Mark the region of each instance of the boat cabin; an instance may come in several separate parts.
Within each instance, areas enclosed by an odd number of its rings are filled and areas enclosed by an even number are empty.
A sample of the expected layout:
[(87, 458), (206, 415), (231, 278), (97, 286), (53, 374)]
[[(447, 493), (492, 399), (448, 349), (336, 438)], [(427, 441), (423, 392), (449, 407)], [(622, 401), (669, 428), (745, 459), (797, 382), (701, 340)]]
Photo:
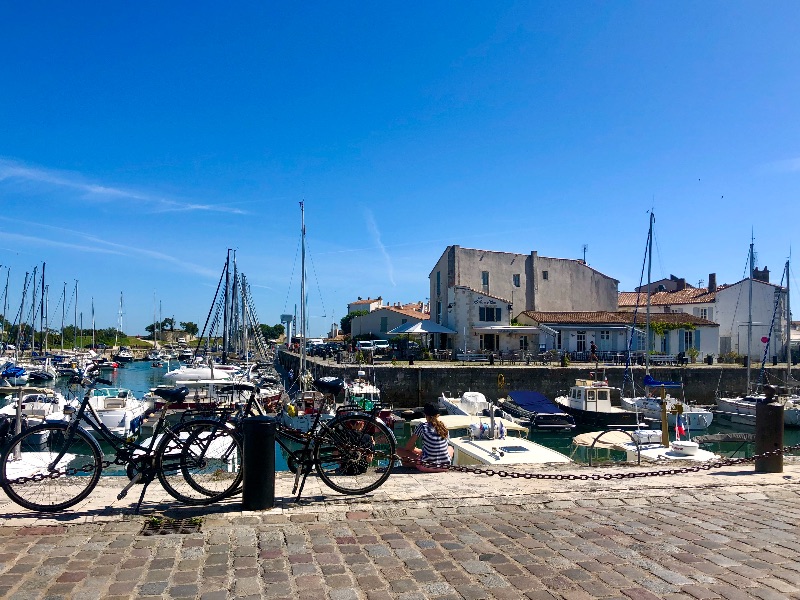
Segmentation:
[(606, 380), (577, 379), (575, 385), (571, 387), (568, 397), (568, 407), (579, 410), (595, 412), (612, 412), (616, 410), (611, 404), (611, 390)]

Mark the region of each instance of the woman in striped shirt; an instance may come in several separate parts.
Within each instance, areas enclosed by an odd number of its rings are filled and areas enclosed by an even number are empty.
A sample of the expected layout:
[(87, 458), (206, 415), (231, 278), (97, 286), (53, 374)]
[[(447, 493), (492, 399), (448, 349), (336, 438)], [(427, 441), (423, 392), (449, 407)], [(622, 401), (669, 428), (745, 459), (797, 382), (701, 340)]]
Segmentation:
[[(424, 407), (425, 421), (416, 428), (404, 447), (397, 450), (398, 454), (405, 464), (414, 465), (419, 471), (432, 472), (440, 472), (447, 471), (452, 459), (453, 450), (447, 442), (449, 433), (445, 425), (438, 417), (438, 407), (433, 403), (427, 403)], [(422, 439), (422, 448), (416, 448), (417, 439)], [(427, 464), (419, 464), (420, 460)]]

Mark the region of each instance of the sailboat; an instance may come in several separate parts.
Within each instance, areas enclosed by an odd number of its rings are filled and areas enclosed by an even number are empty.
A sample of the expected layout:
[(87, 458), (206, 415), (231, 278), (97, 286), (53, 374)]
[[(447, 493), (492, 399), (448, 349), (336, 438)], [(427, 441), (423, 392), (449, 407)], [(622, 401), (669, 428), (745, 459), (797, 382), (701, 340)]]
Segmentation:
[(623, 409), (640, 414), (646, 419), (660, 422), (662, 418), (663, 407), (665, 403), (669, 427), (675, 427), (679, 411), (682, 415), (682, 420), (688, 430), (696, 430), (707, 429), (713, 421), (713, 414), (710, 410), (687, 404), (683, 399), (675, 398), (666, 390), (678, 390), (683, 394), (683, 383), (657, 381), (650, 374), (650, 362), (649, 358), (650, 342), (650, 310), (652, 253), (654, 214), (651, 210), (647, 246), (648, 271), (645, 337), (645, 376), (643, 382), (645, 392), (643, 396), (636, 395), (634, 386), (633, 395), (629, 397), (624, 396), (624, 389), (621, 399), (621, 405)]
[(335, 378), (322, 378), (314, 380), (308, 369), (307, 362), (306, 325), (307, 317), (306, 296), (305, 292), (306, 272), (305, 260), (306, 254), (305, 239), (304, 202), (300, 202), (301, 214), (301, 274), (300, 333), (302, 341), (300, 348), (300, 360), (299, 371), (295, 382), (298, 386), (296, 390), (288, 389), (291, 393), (289, 403), (284, 405), (278, 417), (284, 425), (303, 431), (307, 431), (311, 428), (318, 412), (323, 412), (321, 419), (331, 419), (335, 414), (335, 398), (337, 394), (345, 389), (344, 382)]
[[(747, 387), (745, 393), (741, 396), (727, 397), (717, 397), (718, 410), (731, 420), (746, 424), (755, 425), (756, 404), (766, 397), (760, 389), (764, 380), (766, 360), (770, 344), (766, 343), (758, 380), (755, 389), (752, 388), (750, 362), (751, 350), (750, 343), (752, 328), (752, 288), (754, 264), (753, 244), (751, 241), (749, 259), (749, 289), (747, 367)], [(787, 345), (786, 394), (781, 397), (784, 404), (784, 426), (800, 427), (800, 397), (796, 392), (789, 393), (793, 381), (791, 375), (790, 337), (791, 317), (789, 301), (789, 259), (785, 265), (784, 274), (786, 281), (786, 295), (785, 310)], [(767, 338), (771, 339), (774, 327), (770, 326)], [(776, 313), (780, 298), (778, 294), (775, 305)]]
[[(114, 357), (116, 361), (121, 363), (128, 362), (132, 362), (134, 359), (134, 355), (131, 349), (127, 346), (120, 346)], [(123, 310), (123, 296), (121, 291), (120, 297), (118, 333), (121, 333), (122, 318)]]

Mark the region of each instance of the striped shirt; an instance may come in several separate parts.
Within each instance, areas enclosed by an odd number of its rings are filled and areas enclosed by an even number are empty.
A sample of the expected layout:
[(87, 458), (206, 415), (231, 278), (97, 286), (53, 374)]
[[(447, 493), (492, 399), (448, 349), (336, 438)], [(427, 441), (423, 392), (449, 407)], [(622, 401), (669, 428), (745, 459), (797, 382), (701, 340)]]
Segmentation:
[(450, 465), (450, 460), (447, 439), (440, 436), (431, 424), (426, 421), (417, 426), (413, 434), (423, 440), (422, 453), (422, 460), (430, 462), (439, 465)]

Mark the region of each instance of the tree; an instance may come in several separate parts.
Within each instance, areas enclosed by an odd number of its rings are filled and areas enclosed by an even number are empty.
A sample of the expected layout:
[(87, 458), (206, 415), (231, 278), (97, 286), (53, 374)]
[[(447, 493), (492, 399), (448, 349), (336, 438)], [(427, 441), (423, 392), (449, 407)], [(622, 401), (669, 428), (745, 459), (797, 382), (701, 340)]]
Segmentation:
[(285, 329), (283, 324), (278, 324), (271, 326), (264, 324), (260, 324), (259, 327), (264, 338), (268, 340), (275, 339), (279, 339), (285, 333)]
[(192, 322), (180, 322), (180, 327), (189, 335), (193, 337), (197, 335), (199, 331), (198, 325)]
[(162, 331), (167, 330), (174, 332), (174, 328), (175, 322), (174, 318), (166, 318), (162, 321), (161, 325), (161, 329)]

